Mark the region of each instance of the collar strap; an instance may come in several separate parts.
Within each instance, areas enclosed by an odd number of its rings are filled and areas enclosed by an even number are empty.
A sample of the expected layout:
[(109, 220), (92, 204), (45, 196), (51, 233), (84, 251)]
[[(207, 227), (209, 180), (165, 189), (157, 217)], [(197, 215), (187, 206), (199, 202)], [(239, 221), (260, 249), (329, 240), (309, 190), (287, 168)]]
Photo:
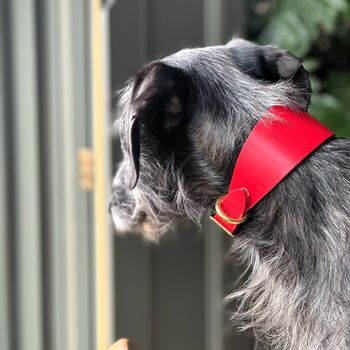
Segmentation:
[(250, 134), (243, 146), (236, 163), (233, 173), (228, 193), (217, 200), (214, 213), (210, 218), (229, 234), (233, 235), (236, 228), (248, 218), (248, 212), (298, 165), (302, 161), (324, 142), (335, 134), (306, 112), (292, 110), (283, 106), (273, 106), (266, 115), (261, 118)]

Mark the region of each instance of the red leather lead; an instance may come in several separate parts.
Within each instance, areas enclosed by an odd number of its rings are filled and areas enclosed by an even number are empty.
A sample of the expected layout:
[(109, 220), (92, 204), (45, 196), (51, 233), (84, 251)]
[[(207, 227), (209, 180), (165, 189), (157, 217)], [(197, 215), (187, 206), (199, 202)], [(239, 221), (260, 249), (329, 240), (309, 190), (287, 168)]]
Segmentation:
[(228, 194), (218, 199), (216, 204), (215, 213), (211, 218), (228, 233), (232, 235), (238, 225), (244, 222), (247, 218), (249, 209), (253, 207), (282, 180), (304, 159), (325, 141), (335, 134), (306, 112), (294, 111), (289, 108), (281, 106), (275, 106), (270, 109), (268, 114), (260, 119), (243, 146), (236, 163), (229, 188)]

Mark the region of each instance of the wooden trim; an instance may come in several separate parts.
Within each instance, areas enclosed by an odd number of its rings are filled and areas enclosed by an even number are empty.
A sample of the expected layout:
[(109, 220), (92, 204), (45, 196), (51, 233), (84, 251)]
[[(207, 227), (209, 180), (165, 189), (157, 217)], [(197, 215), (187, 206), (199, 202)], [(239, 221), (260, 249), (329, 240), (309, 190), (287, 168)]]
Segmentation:
[(108, 346), (108, 323), (107, 302), (108, 294), (107, 271), (107, 224), (106, 215), (107, 211), (106, 186), (105, 182), (106, 176), (106, 134), (105, 126), (104, 87), (105, 87), (104, 76), (103, 39), (102, 26), (102, 5), (100, 0), (91, 0), (91, 31), (92, 37), (91, 48), (92, 86), (93, 120), (93, 142), (95, 165), (95, 194), (94, 198), (95, 222), (95, 289), (96, 327), (96, 350), (106, 350)]

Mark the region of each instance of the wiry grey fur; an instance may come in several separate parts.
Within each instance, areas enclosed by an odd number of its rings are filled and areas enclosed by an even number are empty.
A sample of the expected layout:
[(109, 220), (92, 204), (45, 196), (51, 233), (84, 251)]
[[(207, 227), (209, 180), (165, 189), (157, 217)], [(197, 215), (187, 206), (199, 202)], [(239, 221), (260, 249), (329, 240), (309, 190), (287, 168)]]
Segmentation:
[[(148, 89), (153, 77), (144, 76), (138, 88), (134, 77), (121, 94), (119, 122), (124, 159), (120, 165), (113, 184), (111, 210), (116, 227), (122, 231), (138, 230), (154, 241), (180, 218), (186, 217), (198, 223), (203, 215), (213, 208), (216, 199), (227, 191), (236, 158), (245, 140), (258, 120), (273, 105), (286, 105), (296, 109), (307, 109), (310, 93), (308, 84), (284, 75), (285, 70), (297, 64), (294, 57), (274, 48), (260, 47), (242, 40), (234, 40), (226, 45), (200, 49), (182, 50), (155, 63), (180, 70), (189, 80), (192, 87), (188, 115), (182, 130), (181, 141), (177, 136), (173, 144), (165, 146), (147, 127), (143, 127), (141, 137), (140, 177), (134, 190), (127, 189), (132, 167), (127, 136), (133, 107), (135, 90)], [(242, 327), (253, 327), (260, 338), (270, 344), (273, 349), (307, 350), (326, 349), (350, 349), (350, 141), (333, 139), (327, 142), (303, 162), (250, 212), (250, 219), (240, 226), (238, 235), (232, 239), (232, 250), (248, 267), (251, 276), (241, 289), (231, 294), (228, 299), (237, 301), (240, 306), (232, 319), (241, 322)], [(256, 72), (253, 58), (260, 55), (260, 49), (267, 51), (267, 60), (277, 60), (275, 67), (281, 77), (276, 80), (263, 78), (269, 71)]]

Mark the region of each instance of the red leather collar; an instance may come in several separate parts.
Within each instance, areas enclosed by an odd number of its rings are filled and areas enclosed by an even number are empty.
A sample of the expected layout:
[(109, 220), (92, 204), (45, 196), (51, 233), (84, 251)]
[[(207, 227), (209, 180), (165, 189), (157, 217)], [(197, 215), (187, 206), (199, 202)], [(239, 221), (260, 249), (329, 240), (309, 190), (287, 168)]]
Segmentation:
[(304, 159), (309, 155), (325, 141), (335, 134), (306, 112), (294, 111), (289, 108), (281, 106), (273, 106), (268, 113), (260, 119), (245, 142), (239, 155), (234, 169), (228, 193), (217, 200), (214, 213), (210, 218), (232, 236), (236, 228), (248, 218), (249, 211), (282, 180)]

